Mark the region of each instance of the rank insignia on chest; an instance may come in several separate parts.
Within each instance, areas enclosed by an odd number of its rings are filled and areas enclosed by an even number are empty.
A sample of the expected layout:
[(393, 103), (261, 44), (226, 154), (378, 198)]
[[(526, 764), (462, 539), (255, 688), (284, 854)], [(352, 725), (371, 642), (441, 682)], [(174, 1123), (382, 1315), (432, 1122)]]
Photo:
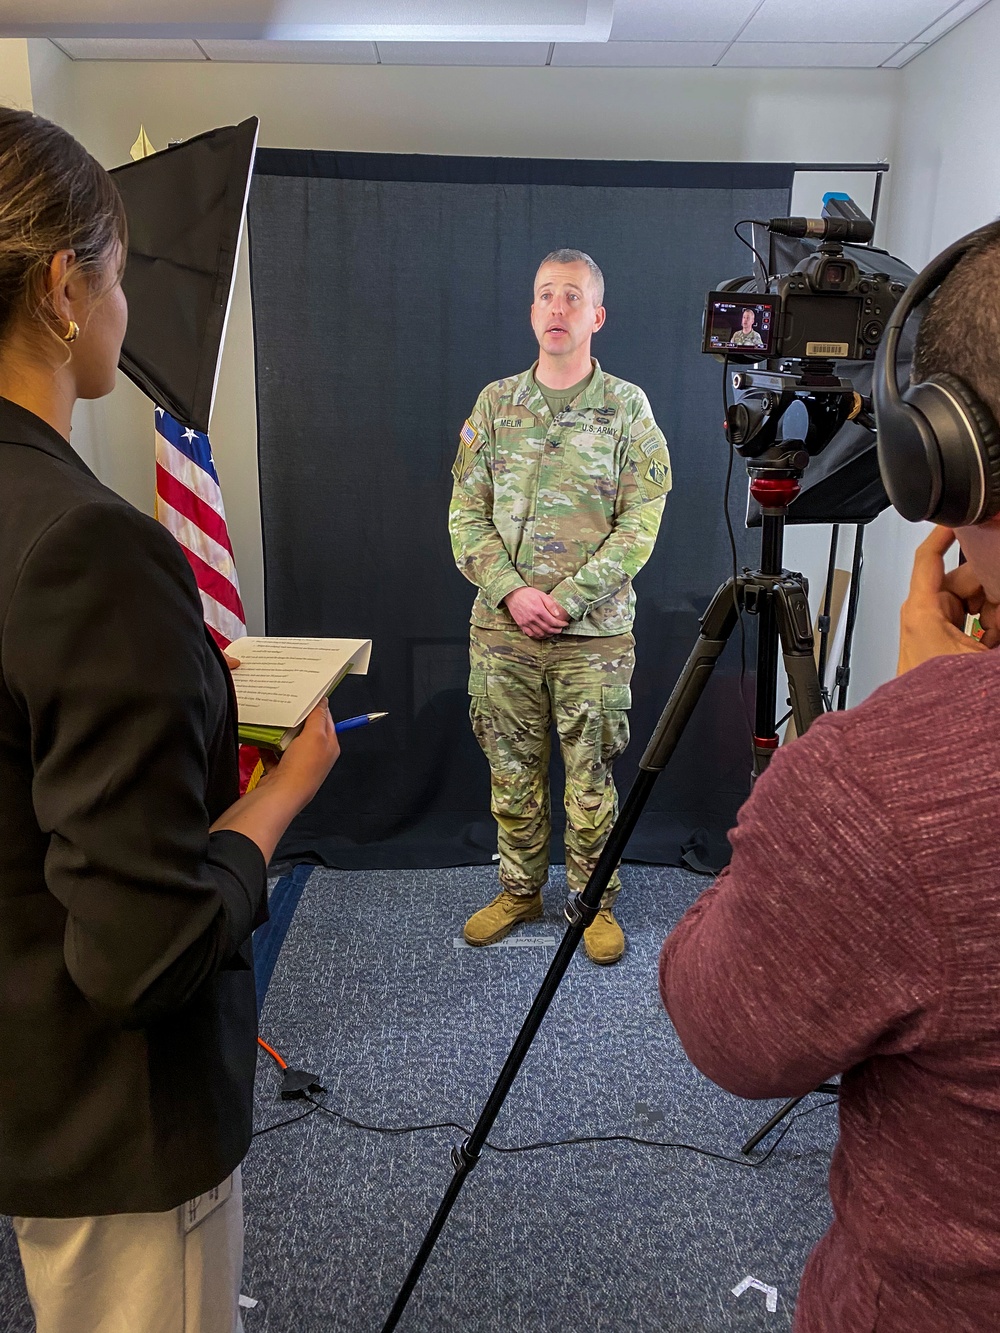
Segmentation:
[(650, 463), (646, 471), (645, 476), (652, 484), (658, 488), (662, 488), (665, 483), (667, 472), (666, 467), (658, 459), (653, 459)]

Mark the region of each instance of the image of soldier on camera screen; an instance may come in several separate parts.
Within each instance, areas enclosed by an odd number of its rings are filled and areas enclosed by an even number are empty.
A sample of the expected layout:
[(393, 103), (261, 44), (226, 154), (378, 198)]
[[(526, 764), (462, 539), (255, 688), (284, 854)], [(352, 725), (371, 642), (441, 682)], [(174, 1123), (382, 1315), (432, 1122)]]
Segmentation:
[(741, 328), (733, 333), (730, 342), (731, 347), (748, 347), (763, 350), (764, 344), (760, 334), (754, 327), (756, 317), (755, 310), (746, 306), (742, 311)]

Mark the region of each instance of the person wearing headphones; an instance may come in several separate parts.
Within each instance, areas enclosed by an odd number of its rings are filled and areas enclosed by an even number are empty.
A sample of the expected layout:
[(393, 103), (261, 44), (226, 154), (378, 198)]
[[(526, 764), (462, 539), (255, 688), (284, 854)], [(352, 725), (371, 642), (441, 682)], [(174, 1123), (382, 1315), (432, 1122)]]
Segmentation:
[[(917, 277), (893, 315), (876, 370), (875, 401), (883, 479), (902, 514), (939, 523), (916, 552), (910, 589), (901, 613), (900, 674), (851, 711), (828, 713), (774, 757), (738, 816), (731, 864), (667, 937), (660, 958), (660, 993), (686, 1051), (697, 1067), (732, 1093), (749, 1098), (799, 1097), (840, 1072), (840, 1133), (829, 1176), (834, 1220), (805, 1263), (793, 1333), (982, 1333), (997, 1326), (1000, 1296), (1000, 879), (994, 840), (1000, 789), (1000, 758), (990, 732), (1000, 704), (1000, 571), (1000, 224), (993, 224), (954, 246)], [(894, 364), (900, 328), (910, 311), (936, 288), (917, 337), (913, 383), (900, 397)], [(956, 538), (968, 562), (946, 574), (944, 557)], [(985, 632), (980, 642), (963, 632), (967, 614), (978, 614)]]
[(240, 1164), (251, 1140), (256, 1042), (256, 1006), (251, 935), (267, 917), (266, 866), (286, 825), (310, 801), (340, 753), (326, 704), (316, 708), (281, 760), (249, 795), (239, 800), (235, 698), (226, 662), (205, 627), (197, 587), (183, 551), (168, 531), (101, 484), (70, 443), (73, 407), (112, 390), (128, 315), (122, 287), (127, 228), (121, 198), (105, 170), (63, 129), (31, 113), (0, 108), (0, 969), (0, 1211), (12, 1215), (38, 1333), (234, 1333), (242, 1327), (238, 1307), (243, 1240)]

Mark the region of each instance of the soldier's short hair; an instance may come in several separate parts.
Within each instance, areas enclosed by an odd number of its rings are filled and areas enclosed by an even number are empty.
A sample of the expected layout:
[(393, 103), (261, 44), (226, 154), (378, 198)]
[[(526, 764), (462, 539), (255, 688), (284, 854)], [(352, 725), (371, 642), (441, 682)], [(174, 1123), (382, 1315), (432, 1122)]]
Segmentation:
[(576, 263), (582, 263), (586, 265), (590, 273), (593, 285), (595, 307), (601, 306), (603, 302), (605, 286), (604, 277), (600, 268), (590, 255), (578, 249), (566, 248), (560, 248), (549, 253), (539, 264), (539, 269), (549, 263), (567, 264)]
[(914, 348), (913, 379), (920, 382), (935, 374), (946, 373), (956, 375), (989, 407), (996, 419), (1000, 420), (1000, 223), (999, 219), (984, 234), (981, 240), (956, 266), (933, 295), (919, 327)]

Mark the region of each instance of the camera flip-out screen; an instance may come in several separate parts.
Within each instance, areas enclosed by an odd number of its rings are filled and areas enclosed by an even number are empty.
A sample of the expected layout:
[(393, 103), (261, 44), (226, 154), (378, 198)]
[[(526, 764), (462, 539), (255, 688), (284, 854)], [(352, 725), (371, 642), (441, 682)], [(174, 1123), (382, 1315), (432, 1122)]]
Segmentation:
[(776, 295), (748, 294), (738, 295), (732, 292), (712, 292), (708, 295), (705, 316), (703, 351), (707, 353), (752, 355), (756, 353), (759, 360), (771, 355), (777, 339), (777, 326), (780, 307), (780, 297)]

